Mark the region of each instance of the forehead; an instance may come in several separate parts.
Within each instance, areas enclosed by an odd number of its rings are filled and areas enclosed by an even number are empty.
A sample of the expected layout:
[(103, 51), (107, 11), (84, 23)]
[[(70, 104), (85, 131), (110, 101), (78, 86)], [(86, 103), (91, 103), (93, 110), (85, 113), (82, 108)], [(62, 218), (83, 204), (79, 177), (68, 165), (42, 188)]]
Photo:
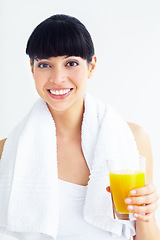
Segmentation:
[(54, 62), (68, 60), (76, 60), (80, 62), (87, 62), (87, 60), (82, 58), (83, 57), (75, 56), (71, 56), (63, 55), (65, 56), (62, 56), (52, 57), (39, 59), (37, 58), (34, 60), (38, 62), (41, 61), (45, 61)]

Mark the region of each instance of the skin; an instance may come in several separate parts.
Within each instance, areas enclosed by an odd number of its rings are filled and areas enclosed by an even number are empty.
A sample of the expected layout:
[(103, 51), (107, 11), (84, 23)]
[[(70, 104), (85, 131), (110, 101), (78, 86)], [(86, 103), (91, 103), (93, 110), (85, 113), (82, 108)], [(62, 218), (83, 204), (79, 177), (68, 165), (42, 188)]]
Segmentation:
[[(134, 134), (137, 145), (139, 152), (139, 154), (146, 157), (146, 185), (144, 188), (136, 189), (136, 194), (132, 194), (131, 202), (132, 203), (128, 204), (128, 207), (133, 205), (131, 204), (140, 205), (138, 204), (143, 204), (147, 205), (143, 207), (139, 206), (135, 206), (132, 211), (136, 214), (133, 215), (137, 218), (136, 225), (136, 235), (133, 239), (138, 240), (144, 239), (145, 240), (153, 239), (151, 240), (156, 240), (160, 239), (160, 231), (158, 227), (154, 217), (156, 209), (158, 208), (158, 202), (159, 196), (156, 190), (156, 186), (153, 183), (153, 166), (152, 151), (151, 146), (150, 139), (148, 135), (144, 130), (144, 129), (136, 125), (130, 123), (130, 127), (132, 131)], [(145, 213), (145, 215), (140, 215), (141, 212)]]
[[(30, 63), (33, 76), (38, 94), (45, 100), (54, 119), (56, 127), (57, 143), (57, 152), (58, 176), (60, 179), (82, 185), (87, 185), (90, 173), (83, 154), (81, 146), (81, 128), (84, 109), (83, 96), (86, 89), (88, 78), (92, 77), (96, 64), (96, 58), (94, 55), (91, 63), (89, 65), (86, 60), (79, 57), (71, 57), (62, 56), (58, 57), (52, 57), (48, 59), (38, 60), (39, 61), (34, 60), (34, 66)], [(152, 157), (150, 141), (148, 136), (142, 128), (132, 123), (128, 123), (135, 137), (140, 155), (145, 156), (147, 160), (146, 175), (146, 186), (143, 188), (135, 189), (136, 192), (128, 199), (130, 203), (125, 200), (129, 207), (134, 207), (133, 210), (134, 214), (137, 219), (136, 224), (136, 235), (133, 239), (140, 240), (156, 240), (160, 239), (160, 230), (159, 230), (154, 217), (155, 212), (158, 206), (157, 202), (159, 197), (156, 191), (156, 188), (152, 182)], [(51, 97), (47, 89), (58, 89), (68, 88), (67, 89), (73, 88), (71, 92), (66, 98), (58, 100)], [(0, 153), (1, 153), (5, 139), (0, 142)], [(110, 192), (110, 187), (108, 186), (106, 191)], [(144, 203), (147, 205), (145, 206), (137, 206)], [(141, 215), (142, 211), (146, 215)]]
[[(95, 65), (96, 61), (96, 57), (94, 55), (92, 62), (90, 63), (80, 57), (74, 57), (61, 56), (57, 57), (52, 57), (48, 59), (34, 60), (34, 65), (31, 64), (31, 68), (33, 76), (35, 83), (36, 89), (39, 95), (46, 101), (53, 116), (59, 114), (59, 111), (62, 115), (72, 111), (77, 109), (77, 107), (82, 109), (83, 105), (83, 96), (87, 86), (87, 81), (92, 75)], [(61, 89), (63, 88), (72, 88), (72, 92), (70, 96), (62, 100), (56, 100), (51, 98), (48, 93), (47, 89)]]

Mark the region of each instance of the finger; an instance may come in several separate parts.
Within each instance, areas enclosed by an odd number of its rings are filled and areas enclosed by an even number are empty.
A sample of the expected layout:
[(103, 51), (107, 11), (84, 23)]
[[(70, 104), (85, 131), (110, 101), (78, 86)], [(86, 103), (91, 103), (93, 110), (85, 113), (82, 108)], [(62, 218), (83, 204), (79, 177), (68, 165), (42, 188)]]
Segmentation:
[(156, 186), (153, 184), (149, 184), (144, 187), (136, 189), (131, 190), (130, 193), (131, 195), (138, 196), (147, 195), (152, 193), (156, 191)]
[(145, 215), (143, 215), (138, 213), (134, 213), (133, 215), (136, 219), (141, 221), (148, 222), (152, 219), (153, 219), (154, 214), (153, 213), (149, 213)]
[(156, 200), (155, 202), (154, 202), (150, 204), (141, 206), (134, 205), (130, 205), (126, 208), (131, 212), (136, 213), (143, 213), (147, 214), (150, 213), (154, 213), (158, 207), (158, 204)]
[(157, 192), (153, 192), (152, 194), (136, 197), (130, 197), (126, 199), (125, 198), (125, 203), (128, 204), (134, 204), (138, 205), (145, 204), (149, 204), (153, 202), (158, 200), (159, 198), (159, 194), (158, 196)]

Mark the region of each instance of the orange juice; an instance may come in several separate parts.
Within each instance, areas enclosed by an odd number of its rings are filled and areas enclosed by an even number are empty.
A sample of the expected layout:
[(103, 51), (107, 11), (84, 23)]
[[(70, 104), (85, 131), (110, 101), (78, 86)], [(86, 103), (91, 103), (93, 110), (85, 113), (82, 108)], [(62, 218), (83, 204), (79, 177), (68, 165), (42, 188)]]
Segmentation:
[(110, 181), (110, 185), (113, 198), (116, 209), (119, 213), (123, 213), (127, 214), (130, 212), (127, 210), (127, 206), (128, 206), (125, 202), (125, 198), (129, 197), (130, 195), (130, 191), (134, 189), (144, 187), (145, 185), (145, 173), (141, 171), (132, 170), (124, 169), (125, 170), (121, 170), (115, 171), (109, 174)]

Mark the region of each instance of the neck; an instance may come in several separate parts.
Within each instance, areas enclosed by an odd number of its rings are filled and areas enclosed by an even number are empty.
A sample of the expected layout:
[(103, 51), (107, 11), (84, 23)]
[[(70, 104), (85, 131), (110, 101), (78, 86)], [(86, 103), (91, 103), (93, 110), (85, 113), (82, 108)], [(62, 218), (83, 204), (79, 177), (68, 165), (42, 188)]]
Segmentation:
[(83, 119), (84, 107), (84, 102), (82, 98), (76, 105), (77, 106), (72, 106), (72, 107), (64, 111), (57, 111), (49, 108), (55, 122), (57, 136), (69, 137), (73, 137), (78, 135), (76, 134), (81, 134), (81, 127)]

